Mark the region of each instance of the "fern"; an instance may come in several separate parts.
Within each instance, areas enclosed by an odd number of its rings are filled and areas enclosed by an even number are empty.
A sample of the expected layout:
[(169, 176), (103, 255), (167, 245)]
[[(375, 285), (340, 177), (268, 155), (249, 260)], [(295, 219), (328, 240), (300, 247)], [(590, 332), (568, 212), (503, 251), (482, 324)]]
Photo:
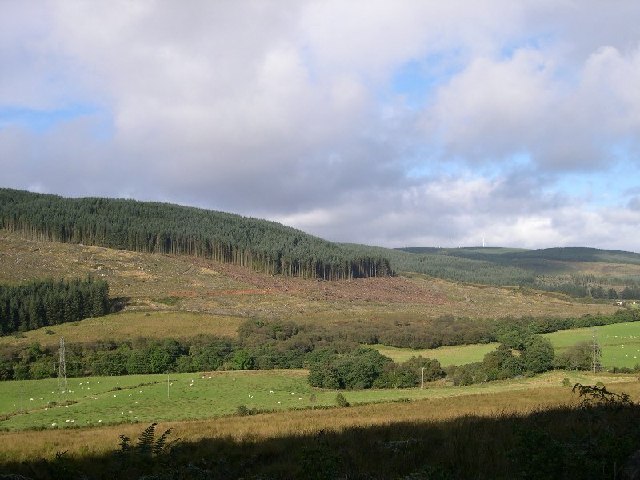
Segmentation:
[(167, 446), (167, 439), (171, 432), (171, 429), (167, 429), (155, 442), (153, 446), (153, 455), (157, 456), (162, 454)]
[(153, 452), (155, 440), (155, 428), (158, 424), (154, 422), (145, 429), (138, 438), (138, 442), (136, 447), (138, 452), (141, 456), (151, 456)]
[(604, 385), (598, 386), (583, 385), (577, 382), (572, 389), (572, 393), (578, 393), (580, 400), (581, 398), (580, 405), (583, 408), (587, 408), (597, 406), (629, 406), (633, 405), (629, 395), (625, 393), (618, 394), (608, 391)]

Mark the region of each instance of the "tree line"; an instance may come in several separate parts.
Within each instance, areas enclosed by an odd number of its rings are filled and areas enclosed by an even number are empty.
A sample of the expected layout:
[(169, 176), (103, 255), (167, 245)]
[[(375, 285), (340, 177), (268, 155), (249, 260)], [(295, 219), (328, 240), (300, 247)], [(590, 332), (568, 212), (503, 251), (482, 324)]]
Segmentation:
[(0, 335), (26, 331), (59, 324), (81, 320), (85, 318), (105, 315), (109, 311), (108, 286), (107, 282), (103, 280), (95, 280), (90, 277), (85, 280), (75, 279), (70, 281), (53, 279), (33, 281), (23, 285), (12, 286), (8, 285), (0, 285)]
[[(416, 373), (425, 367), (427, 381), (442, 377), (442, 368), (433, 360), (418, 358), (403, 364), (395, 364), (364, 344), (389, 342), (366, 342), (376, 335), (376, 340), (392, 340), (394, 336), (384, 337), (390, 328), (388, 324), (377, 324), (378, 331), (363, 332), (348, 326), (301, 325), (291, 321), (249, 319), (239, 327), (237, 339), (202, 336), (179, 340), (168, 339), (164, 340), (137, 339), (122, 342), (108, 341), (66, 345), (66, 368), (68, 376), (115, 375), (246, 369), (308, 368), (313, 371), (311, 380), (315, 385), (336, 388), (400, 387), (416, 385)], [(472, 323), (442, 316), (434, 325), (440, 328), (448, 325), (448, 331), (437, 339), (453, 345), (461, 344), (465, 338), (478, 337), (487, 342), (499, 342), (504, 345), (477, 366), (444, 369), (449, 379), (460, 383), (485, 381), (533, 372), (538, 373), (551, 366), (559, 368), (589, 368), (588, 353), (582, 345), (553, 359), (553, 350), (539, 334), (553, 331), (556, 327), (600, 325), (617, 321), (628, 321), (638, 314), (632, 311), (626, 316), (621, 314), (607, 317), (588, 316), (564, 321), (520, 319), (504, 319), (478, 324), (476, 329), (464, 332)], [(47, 348), (35, 344), (20, 348), (7, 346), (0, 349), (0, 380), (39, 378), (56, 376), (55, 364), (58, 353), (55, 347)], [(409, 346), (415, 342), (407, 337), (402, 337), (407, 344), (397, 346)], [(519, 351), (518, 355), (507, 355), (506, 347), (510, 352)], [(399, 325), (399, 331), (408, 327)]]
[(0, 189), (0, 227), (31, 239), (70, 243), (79, 243), (140, 252), (189, 255), (208, 258), (223, 262), (246, 266), (262, 273), (331, 280), (386, 276), (393, 274), (388, 258), (354, 246), (334, 244), (277, 223), (231, 214), (169, 204), (119, 199), (93, 198), (65, 198), (9, 189)]

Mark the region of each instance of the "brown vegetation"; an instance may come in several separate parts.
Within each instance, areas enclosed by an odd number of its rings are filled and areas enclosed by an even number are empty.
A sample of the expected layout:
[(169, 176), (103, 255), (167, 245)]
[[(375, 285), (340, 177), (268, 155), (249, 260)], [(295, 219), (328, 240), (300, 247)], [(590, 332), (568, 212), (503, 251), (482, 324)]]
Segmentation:
[[(587, 313), (612, 313), (616, 308), (609, 304), (576, 302), (564, 296), (514, 288), (461, 284), (419, 275), (379, 278), (356, 279), (348, 281), (324, 281), (260, 274), (243, 267), (191, 257), (147, 254), (70, 244), (29, 241), (0, 230), (0, 283), (19, 283), (36, 278), (82, 277), (90, 274), (109, 281), (111, 296), (128, 298), (128, 309), (159, 310), (186, 310), (226, 316), (287, 318), (299, 321), (345, 322), (380, 319), (421, 321), (445, 315), (474, 318), (517, 316), (580, 316)], [(162, 301), (168, 297), (174, 298), (170, 305)]]

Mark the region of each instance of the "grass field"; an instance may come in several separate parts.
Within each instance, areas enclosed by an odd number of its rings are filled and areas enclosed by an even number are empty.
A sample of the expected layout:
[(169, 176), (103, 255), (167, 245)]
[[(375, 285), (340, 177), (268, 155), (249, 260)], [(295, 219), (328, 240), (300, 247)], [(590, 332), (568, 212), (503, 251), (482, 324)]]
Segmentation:
[[(52, 428), (81, 427), (134, 422), (171, 421), (200, 419), (235, 414), (239, 405), (244, 405), (249, 409), (275, 411), (336, 405), (336, 391), (315, 389), (308, 385), (305, 370), (235, 371), (200, 374), (140, 375), (116, 377), (73, 378), (68, 380), (68, 391), (61, 394), (56, 379), (0, 382), (0, 428), (14, 430), (34, 428)], [(343, 392), (350, 403), (388, 402), (403, 399), (412, 400), (529, 389), (561, 384), (564, 377), (569, 376), (572, 382), (585, 382), (589, 376), (579, 373), (553, 372), (537, 377), (461, 387), (446, 386), (441, 383), (431, 385), (427, 388), (364, 390)], [(628, 381), (632, 377), (603, 375), (600, 379), (607, 382)]]
[[(218, 438), (229, 438), (249, 445), (267, 438), (277, 438), (289, 435), (308, 435), (321, 431), (342, 431), (351, 427), (366, 428), (377, 425), (412, 424), (419, 422), (439, 422), (467, 416), (503, 416), (510, 412), (526, 414), (551, 406), (575, 404), (577, 400), (570, 387), (560, 386), (565, 376), (573, 383), (593, 384), (602, 380), (612, 391), (629, 393), (634, 401), (640, 400), (640, 384), (634, 376), (594, 375), (587, 373), (552, 372), (535, 378), (460, 388), (456, 387), (402, 390), (344, 392), (347, 399), (352, 402), (411, 398), (409, 402), (373, 403), (345, 408), (293, 410), (246, 416), (231, 415), (213, 418), (215, 405), (226, 401), (233, 412), (236, 402), (242, 402), (250, 406), (273, 407), (277, 397), (282, 403), (282, 408), (295, 408), (309, 400), (300, 401), (287, 390), (294, 388), (304, 391), (304, 372), (229, 372), (220, 375), (228, 385), (223, 392), (215, 381), (194, 377), (194, 387), (188, 387), (192, 379), (187, 376), (174, 376), (174, 396), (167, 400), (163, 376), (102, 379), (89, 379), (90, 383), (100, 381), (95, 401), (80, 388), (78, 378), (74, 394), (79, 403), (68, 407), (50, 408), (51, 418), (37, 411), (42, 405), (33, 405), (34, 411), (1, 423), (12, 423), (11, 428), (37, 427), (39, 421), (62, 423), (54, 428), (48, 425), (42, 430), (16, 430), (0, 432), (0, 463), (11, 461), (27, 461), (39, 458), (54, 458), (56, 453), (65, 450), (72, 456), (84, 457), (96, 453), (112, 451), (117, 448), (119, 433), (136, 438), (145, 426), (154, 421), (162, 422), (158, 429), (173, 428), (172, 437), (188, 441)], [(0, 393), (3, 411), (9, 403), (22, 400), (33, 404), (24, 396), (38, 391), (44, 396), (55, 386), (49, 381), (29, 382), (5, 382)], [(335, 392), (314, 391), (318, 397), (318, 404), (334, 405)], [(106, 420), (110, 414), (116, 424), (97, 423), (101, 416)], [(135, 384), (142, 381), (157, 381), (161, 383), (140, 387)], [(82, 428), (63, 428), (70, 425), (66, 419), (75, 419), (73, 426)], [(190, 413), (179, 413), (180, 408), (189, 408)], [(248, 397), (250, 391), (255, 391), (254, 400)], [(274, 394), (269, 393), (268, 386), (275, 387)], [(124, 390), (110, 391), (118, 385)], [(8, 398), (8, 390), (15, 392)], [(123, 419), (128, 414), (135, 417)], [(129, 414), (128, 407), (135, 413)]]
[(640, 363), (640, 322), (629, 322), (592, 328), (588, 328), (560, 331), (545, 335), (552, 343), (558, 353), (575, 344), (586, 341), (592, 342), (594, 333), (602, 350), (602, 366), (607, 367), (625, 367), (632, 368)]
[[(559, 353), (576, 344), (587, 341), (592, 343), (594, 332), (602, 351), (602, 367), (625, 367), (632, 368), (640, 364), (640, 322), (628, 322), (591, 328), (585, 328), (560, 331), (543, 335), (550, 340), (556, 352)], [(379, 345), (374, 347), (381, 353), (391, 358), (396, 362), (404, 362), (412, 357), (420, 355), (427, 358), (437, 359), (443, 366), (458, 365), (481, 361), (485, 354), (495, 349), (499, 345), (496, 343), (480, 344), (442, 347), (435, 349), (427, 349), (417, 350)]]
[(487, 344), (481, 344), (454, 346), (446, 346), (435, 349), (417, 349), (417, 350), (380, 345), (374, 346), (380, 353), (399, 363), (404, 362), (414, 357), (420, 356), (438, 360), (443, 367), (454, 365), (460, 365), (482, 361), (483, 357), (498, 346), (498, 343), (491, 343)]
[(239, 317), (204, 314), (188, 312), (155, 311), (143, 312), (128, 311), (102, 317), (86, 319), (78, 322), (69, 323), (43, 328), (14, 335), (0, 337), (0, 346), (24, 346), (36, 342), (46, 346), (55, 346), (59, 344), (60, 337), (64, 337), (67, 342), (72, 343), (93, 342), (101, 340), (125, 341), (138, 337), (159, 339), (164, 338), (173, 338), (178, 339), (203, 334), (235, 338), (238, 327), (245, 319)]

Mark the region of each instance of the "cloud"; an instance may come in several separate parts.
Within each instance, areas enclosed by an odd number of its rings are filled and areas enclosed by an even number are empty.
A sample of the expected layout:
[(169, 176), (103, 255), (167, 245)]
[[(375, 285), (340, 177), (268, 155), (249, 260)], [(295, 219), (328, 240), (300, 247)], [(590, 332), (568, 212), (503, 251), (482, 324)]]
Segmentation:
[[(598, 2), (497, 1), (487, 2), (290, 1), (276, 2), (192, 1), (187, 5), (166, 1), (88, 3), (75, 0), (50, 1), (34, 6), (24, 2), (0, 3), (0, 65), (13, 73), (0, 77), (0, 159), (4, 185), (72, 195), (130, 196), (141, 199), (170, 201), (276, 219), (330, 239), (395, 246), (479, 244), (483, 235), (493, 244), (529, 246), (576, 243), (598, 246), (623, 245), (640, 251), (638, 241), (620, 234), (638, 226), (636, 199), (621, 192), (614, 196), (620, 220), (570, 186), (576, 174), (610, 178), (613, 186), (624, 162), (637, 166), (640, 126), (640, 61), (639, 8), (630, 0), (620, 1), (616, 9)], [(47, 128), (37, 129), (17, 117), (20, 110), (47, 119)]]

